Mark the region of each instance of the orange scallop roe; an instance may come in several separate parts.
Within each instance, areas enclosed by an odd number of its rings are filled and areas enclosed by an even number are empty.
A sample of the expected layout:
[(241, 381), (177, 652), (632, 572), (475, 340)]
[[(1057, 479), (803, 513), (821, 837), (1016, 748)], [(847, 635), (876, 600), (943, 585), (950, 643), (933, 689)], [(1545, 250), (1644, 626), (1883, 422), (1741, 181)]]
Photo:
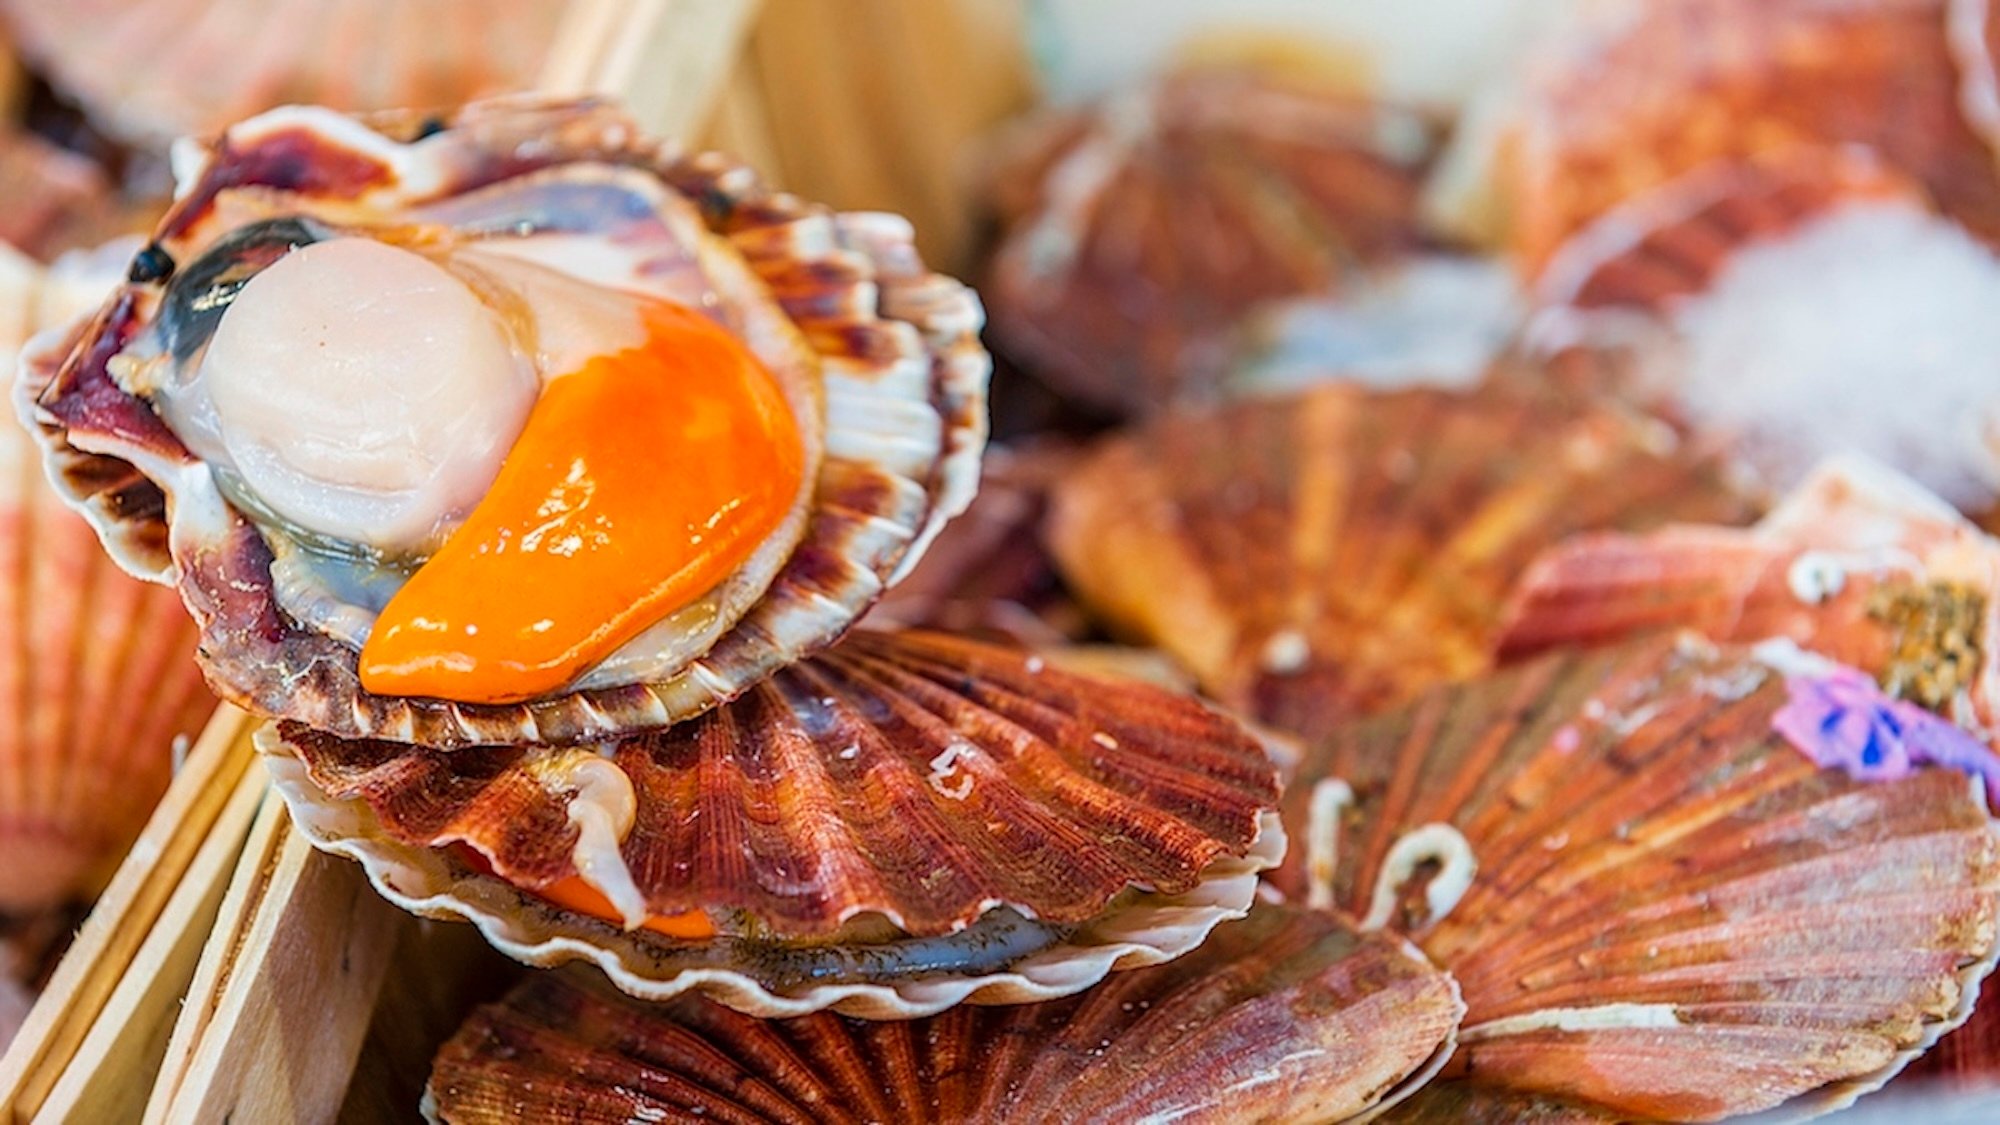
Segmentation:
[[(539, 889), (524, 888), (510, 882), (510, 886), (562, 908), (623, 926), (623, 918), (606, 896), (578, 876), (571, 876)], [(702, 940), (714, 937), (716, 932), (713, 923), (704, 911), (697, 909), (674, 914), (648, 916), (640, 927), (670, 937), (686, 940)], [(481, 873), (500, 878), (484, 855), (464, 844), (455, 844), (451, 849), (459, 858)]]
[(644, 308), (645, 343), (599, 357), (548, 382), (486, 497), (387, 604), (360, 656), (361, 685), (370, 692), (480, 703), (514, 702), (556, 692), (650, 625), (700, 597), (744, 563), (787, 516), (802, 481), (805, 458), (798, 425), (775, 378), (734, 335), (695, 309), (659, 301)]

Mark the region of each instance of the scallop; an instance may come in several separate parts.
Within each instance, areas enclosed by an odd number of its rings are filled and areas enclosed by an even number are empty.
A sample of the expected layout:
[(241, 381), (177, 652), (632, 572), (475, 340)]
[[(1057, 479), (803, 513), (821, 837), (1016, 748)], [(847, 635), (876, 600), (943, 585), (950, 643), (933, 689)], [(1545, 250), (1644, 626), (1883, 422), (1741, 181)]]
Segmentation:
[(976, 487), (988, 362), (977, 342), (980, 308), (968, 289), (923, 269), (906, 223), (887, 215), (840, 216), (765, 190), (747, 170), (719, 158), (669, 155), (606, 105), (519, 99), (471, 105), (445, 121), (393, 115), (365, 123), (311, 107), (276, 110), (184, 152), (182, 194), (110, 303), (79, 332), (31, 357), (16, 398), (71, 500), (96, 522), (115, 558), (137, 575), (177, 586), (204, 634), (204, 668), (227, 700), (349, 738), (382, 737), (442, 747), (516, 742), (573, 743), (662, 727), (716, 705), (834, 639), (907, 569)]

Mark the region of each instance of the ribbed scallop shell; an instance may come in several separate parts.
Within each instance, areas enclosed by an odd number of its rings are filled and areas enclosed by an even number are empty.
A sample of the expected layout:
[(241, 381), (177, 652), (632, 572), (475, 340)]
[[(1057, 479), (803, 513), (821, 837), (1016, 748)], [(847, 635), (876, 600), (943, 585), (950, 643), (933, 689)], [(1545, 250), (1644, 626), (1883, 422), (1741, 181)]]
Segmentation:
[(1208, 398), (1227, 358), (1227, 333), (1247, 309), (1264, 300), (1342, 289), (1368, 266), (1421, 246), (1414, 209), (1434, 140), (1431, 125), (1416, 115), (1349, 94), (1236, 66), (1188, 70), (1115, 97), (1087, 115), (1046, 122), (1044, 138), (998, 172), (1007, 224), (987, 288), (998, 348), (1032, 371), (1094, 406), (1130, 413), (1186, 396)]
[(1743, 652), (1668, 637), (1625, 647), (1557, 655), (1423, 697), (1408, 708), (1347, 727), (1309, 749), (1285, 800), (1286, 822), (1302, 841), (1274, 880), (1293, 899), (1334, 906), (1406, 934), (1458, 981), (1468, 1008), (1448, 1086), (1427, 1091), (1405, 1109), (1408, 1119), (1483, 1119), (1470, 1110), (1492, 1095), (1523, 1103), (1579, 1103), (1620, 1119), (1704, 1120), (1781, 1105), (1800, 1111), (1840, 1104), (1878, 1085), (1967, 1015), (1993, 960), (2000, 907), (2000, 839), (1973, 782), (1953, 769), (1923, 768), (1898, 779), (1866, 782), (1817, 766), (1771, 727), (1789, 692), (1783, 676)]
[(1841, 206), (1862, 203), (1897, 204), (1928, 210), (1921, 187), (1862, 151), (1803, 145), (1762, 155), (1758, 160), (1719, 160), (1631, 198), (1579, 228), (1555, 250), (1532, 290), (1535, 323), (1529, 329), (1530, 342), (1560, 346), (1591, 339), (1593, 317), (1612, 322), (1600, 335), (1618, 336), (1617, 315), (1665, 316), (1679, 301), (1705, 292), (1737, 253), (1762, 241), (1778, 239)]
[[(193, 660), (196, 632), (172, 592), (131, 579), (105, 557), (89, 524), (67, 508), (50, 486), (32, 441), (18, 426), (0, 426), (0, 701), (0, 913), (36, 910), (91, 893), (139, 831), (169, 781), (176, 737), (195, 734), (215, 705)], [(24, 338), (71, 300), (61, 284), (10, 252), (0, 263), (0, 359), (16, 355)]]
[[(935, 1010), (992, 982), (897, 980), (856, 988), (782, 979), (747, 953), (730, 961), (736, 977), (712, 983), (683, 944), (549, 909), (437, 849), (468, 844), (517, 885), (536, 888), (583, 872), (603, 888), (629, 877), (640, 899), (629, 916), (705, 910), (722, 931), (788, 946), (835, 940), (851, 917), (878, 914), (917, 939), (951, 935), (1001, 905), (1069, 934), (1074, 945), (1111, 946), (1091, 932), (1108, 918), (1150, 916), (1132, 947), (1099, 957), (1098, 976), (1120, 957), (1144, 964), (1189, 949), (1219, 919), (1247, 908), (1257, 869), (1275, 862), (1282, 845), (1263, 823), (1277, 800), (1275, 769), (1256, 738), (1194, 700), (1147, 686), (1072, 676), (1042, 658), (936, 634), (860, 632), (703, 717), (605, 749), (477, 748), (444, 754), (395, 742), (346, 742), (290, 724), (259, 737), (299, 824), (319, 845), (360, 859), (385, 895), (421, 913), (474, 919), (504, 952), (541, 965), (587, 956), (635, 994), (664, 998), (698, 984), (750, 1010), (797, 1013), (839, 1002), (861, 1012)], [(1044, 998), (1083, 986), (1003, 964), (990, 976), (1027, 975), (1026, 993), (993, 990), (999, 998)], [(593, 827), (629, 800), (628, 830)]]
[(385, 738), (434, 746), (580, 742), (665, 726), (715, 705), (837, 637), (906, 569), (977, 487), (989, 362), (977, 340), (982, 312), (969, 289), (922, 268), (906, 221), (882, 214), (838, 215), (764, 188), (749, 169), (716, 155), (665, 156), (619, 113), (597, 103), (516, 101), (475, 103), (418, 144), (399, 141), (436, 125), (407, 115), (379, 120), (386, 136), (320, 110), (280, 110), (232, 128), (224, 146), (195, 154), (196, 173), (162, 226), (163, 239), (215, 225), (208, 203), (223, 187), (266, 185), (321, 199), (393, 202), (452, 195), (554, 165), (591, 160), (651, 170), (698, 207), (721, 248), (703, 264), (768, 290), (817, 355), (824, 385), (826, 446), (805, 536), (758, 602), (691, 664), (659, 681), (575, 691), (520, 704), (486, 705), (374, 695), (360, 689), (355, 648), (284, 618), (272, 592), (269, 549), (254, 527), (217, 497), (202, 467), (142, 401), (119, 390), (105, 364), (157, 298), (157, 286), (132, 283), (76, 336), (33, 354), (16, 402), (37, 429), (69, 496), (98, 524), (108, 548), (132, 573), (176, 584), (204, 631), (203, 660), (216, 690), (246, 708), (352, 738)]
[(1631, 197), (1717, 159), (1762, 157), (1800, 143), (1868, 145), (1892, 166), (1922, 183), (1945, 211), (1989, 239), (2000, 236), (2000, 181), (1991, 151), (1966, 120), (1959, 101), (1959, 75), (1948, 46), (1946, 0), (1765, 0), (1666, 0), (1605, 6), (1605, 16), (1544, 52), (1486, 129), (1466, 138), (1480, 152), (1496, 211), (1506, 216), (1508, 242), (1526, 272), (1533, 277), (1572, 233)]
[(432, 1120), (464, 1125), (563, 1115), (565, 1120), (604, 1123), (698, 1117), (718, 1121), (921, 1123), (1348, 1120), (1405, 1091), (1446, 1054), (1461, 1006), (1450, 981), (1397, 939), (1361, 933), (1333, 915), (1266, 905), (1223, 927), (1201, 949), (1171, 964), (1122, 974), (1078, 997), (1029, 1007), (961, 1008), (917, 1022), (869, 1023), (827, 1014), (762, 1022), (692, 997), (659, 1007), (636, 1003), (568, 973), (537, 974), (500, 1002), (480, 1009), (440, 1052), (425, 1097)]
[(1689, 628), (1722, 643), (1782, 637), (1876, 676), (1893, 693), (1942, 712), (1974, 730), (1991, 730), (2000, 718), (2000, 674), (1992, 658), (2000, 626), (2000, 544), (1912, 482), (1868, 461), (1842, 460), (1824, 465), (1754, 528), (1676, 526), (1643, 535), (1592, 534), (1552, 548), (1528, 570), (1511, 601), (1499, 648), (1506, 661), (1564, 646), (1602, 644), (1651, 630)]
[(83, 104), (97, 123), (128, 142), (159, 147), (180, 136), (217, 131), (231, 122), (283, 103), (323, 104), (349, 111), (451, 106), (476, 97), (525, 89), (531, 85), (565, 6), (558, 0), (135, 0), (6, 0), (4, 12), (21, 51), (47, 72), (54, 84)]
[(1432, 683), (1463, 678), (1486, 669), (1505, 594), (1537, 553), (1572, 533), (1589, 528), (1646, 526), (1677, 519), (1746, 520), (1752, 509), (1726, 485), (1717, 462), (1677, 450), (1671, 430), (1649, 419), (1496, 384), (1467, 394), (1424, 389), (1381, 393), (1333, 384), (1295, 395), (1247, 401), (1208, 413), (1174, 413), (1108, 442), (1059, 486), (1049, 526), (1049, 543), (1084, 604), (1121, 629), (1178, 656), (1214, 697), (1287, 730), (1320, 731), (1353, 713), (1397, 703)]

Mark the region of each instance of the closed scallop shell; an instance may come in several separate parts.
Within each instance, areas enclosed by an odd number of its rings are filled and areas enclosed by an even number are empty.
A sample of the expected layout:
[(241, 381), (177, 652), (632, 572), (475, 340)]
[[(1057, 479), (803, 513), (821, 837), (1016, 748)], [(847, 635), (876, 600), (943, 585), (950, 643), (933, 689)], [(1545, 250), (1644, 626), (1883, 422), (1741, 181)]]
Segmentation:
[(1974, 731), (1993, 729), (2000, 718), (2000, 674), (1991, 657), (2000, 625), (2000, 544), (1922, 487), (1873, 462), (1852, 458), (1828, 462), (1754, 527), (1674, 526), (1641, 535), (1591, 533), (1552, 548), (1529, 569), (1512, 598), (1498, 648), (1505, 661), (1564, 646), (1605, 644), (1648, 631), (1686, 628), (1720, 642), (1753, 642), (1779, 637), (1872, 674), (1893, 694), (1938, 711)]
[(1343, 1121), (1394, 1102), (1446, 1055), (1461, 1006), (1449, 980), (1398, 938), (1360, 932), (1331, 914), (1262, 904), (1243, 920), (1223, 925), (1203, 948), (1171, 964), (1121, 974), (1080, 996), (1039, 1005), (957, 1010), (917, 1021), (870, 1023), (824, 1013), (784, 1021), (759, 1021), (693, 997), (658, 1006), (635, 1003), (570, 973), (539, 974), (475, 1014), (438, 1053), (424, 1109), (433, 1121), (469, 1125), (562, 1113), (581, 1123), (702, 1118), (725, 1121), (922, 1123), (1300, 1120)]
[(1799, 1114), (1835, 1107), (1877, 1087), (1966, 1016), (1993, 961), (2000, 906), (2000, 840), (1979, 789), (1955, 769), (1912, 768), (1869, 781), (1820, 764), (1773, 728), (1800, 682), (1749, 652), (1682, 637), (1549, 656), (1464, 685), (1436, 689), (1405, 709), (1351, 725), (1309, 748), (1284, 801), (1287, 824), (1303, 842), (1274, 879), (1292, 900), (1338, 908), (1407, 936), (1458, 981), (1469, 1010), (1444, 1079), (1398, 1111), (1406, 1120), (1508, 1119), (1496, 1104), (1627, 1120), (1706, 1120), (1776, 1107)]
[[(0, 426), (0, 696), (8, 700), (0, 730), (0, 857), (0, 913), (40, 910), (93, 893), (144, 824), (171, 777), (176, 739), (196, 733), (215, 704), (194, 661), (196, 633), (172, 593), (124, 575), (100, 550), (90, 525), (66, 507), (42, 472), (40, 457), (24, 430)], [(25, 337), (75, 299), (67, 290), (84, 282), (50, 280), (38, 266), (7, 254), (0, 268), (0, 355), (14, 355)]]
[(1433, 127), (1419, 116), (1339, 89), (1238, 65), (1192, 68), (1119, 95), (1083, 116), (1063, 116), (1044, 125), (1046, 136), (997, 173), (1006, 225), (987, 287), (998, 350), (1070, 395), (1102, 410), (1135, 413), (1184, 397), (1210, 398), (1226, 364), (1229, 332), (1248, 309), (1266, 300), (1342, 290), (1376, 264), (1425, 245), (1415, 217), (1419, 185), (1434, 146)]
[(481, 96), (518, 91), (531, 86), (565, 6), (557, 0), (431, 0), (418, 4), (381, 0), (71, 0), (58, 4), (9, 0), (3, 7), (19, 50), (46, 72), (57, 87), (75, 98), (105, 130), (132, 144), (160, 148), (179, 136), (213, 132), (239, 119), (284, 103), (322, 104), (347, 111), (447, 107)]
[[(1193, 699), (1156, 688), (1071, 675), (1044, 658), (932, 633), (859, 631), (832, 650), (777, 674), (731, 704), (684, 724), (600, 750), (499, 747), (441, 753), (394, 742), (349, 742), (290, 724), (259, 736), (298, 825), (321, 847), (360, 859), (383, 894), (418, 913), (475, 920), (501, 950), (536, 965), (589, 958), (633, 994), (660, 999), (696, 987), (758, 1014), (795, 1014), (832, 1005), (863, 1014), (913, 1015), (965, 999), (1020, 1000), (1067, 994), (1119, 964), (1143, 964), (1186, 952), (1218, 921), (1247, 909), (1258, 869), (1275, 863), (1283, 843), (1271, 824), (1277, 774), (1260, 741)], [(856, 916), (879, 916), (912, 939), (948, 939), (1004, 907), (1037, 923), (1056, 945), (998, 959), (977, 973), (826, 985), (758, 962), (753, 945), (841, 944)], [(601, 890), (627, 921), (704, 911), (720, 936), (703, 950), (557, 909), (522, 893), (579, 875)], [(474, 869), (447, 848), (471, 847), (501, 879)]]
[(1202, 412), (1176, 412), (1108, 441), (1057, 487), (1048, 538), (1064, 574), (1087, 606), (1121, 630), (1176, 655), (1216, 699), (1284, 730), (1315, 732), (1360, 712), (1400, 703), (1429, 684), (1473, 676), (1488, 667), (1504, 597), (1535, 555), (1574, 532), (1599, 527), (1645, 527), (1676, 519), (1747, 520), (1753, 508), (1729, 486), (1718, 461), (1681, 450), (1664, 424), (1613, 409), (1497, 384), (1464, 393), (1425, 389), (1382, 393), (1336, 384)]
[(638, 682), (581, 683), (562, 693), (521, 703), (481, 704), (370, 694), (359, 685), (357, 646), (282, 613), (272, 577), (272, 550), (255, 525), (223, 500), (202, 463), (164, 426), (147, 402), (120, 389), (106, 365), (160, 301), (157, 282), (132, 280), (93, 318), (30, 354), (15, 403), (40, 436), (55, 477), (131, 573), (177, 586), (203, 631), (202, 657), (212, 683), (231, 703), (349, 738), (385, 738), (434, 746), (586, 742), (669, 725), (731, 698), (779, 668), (831, 643), (915, 562), (946, 521), (966, 506), (977, 487), (989, 362), (977, 339), (982, 312), (968, 288), (923, 269), (906, 221), (882, 214), (838, 215), (765, 188), (748, 168), (716, 155), (675, 156), (640, 138), (624, 115), (598, 103), (513, 100), (472, 104), (442, 123), (402, 114), (376, 119), (374, 129), (320, 109), (282, 109), (233, 127), (219, 143), (187, 154), (192, 177), (155, 237), (170, 249), (208, 245), (230, 226), (216, 199), (234, 190), (289, 193), (289, 206), (387, 207), (533, 185), (573, 164), (605, 164), (655, 174), (671, 192), (675, 218), (702, 226), (698, 268), (754, 320), (750, 330), (802, 374), (795, 392), (824, 414), (823, 455), (795, 549), (772, 560), (764, 586), (698, 653)]
[(1458, 211), (1490, 209), (1505, 216), (1503, 238), (1528, 276), (1537, 276), (1561, 244), (1584, 226), (1643, 192), (1720, 159), (1756, 160), (1800, 144), (1863, 145), (1924, 187), (1945, 211), (1988, 239), (2000, 237), (2000, 180), (1991, 151), (1965, 116), (1947, 29), (1947, 0), (1870, 0), (1833, 4), (1809, 0), (1669, 0), (1659, 3), (1608, 5), (1582, 28), (1547, 45), (1482, 127), (1467, 134), (1461, 166), (1471, 169)]

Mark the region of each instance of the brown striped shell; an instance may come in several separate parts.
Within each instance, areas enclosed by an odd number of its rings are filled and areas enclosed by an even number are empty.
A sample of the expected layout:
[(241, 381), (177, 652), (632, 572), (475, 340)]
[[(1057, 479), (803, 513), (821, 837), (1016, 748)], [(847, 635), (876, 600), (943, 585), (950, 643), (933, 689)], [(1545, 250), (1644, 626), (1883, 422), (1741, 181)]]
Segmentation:
[(233, 121), (282, 104), (322, 104), (348, 111), (445, 107), (483, 96), (530, 88), (565, 7), (559, 0), (256, 0), (6, 0), (4, 13), (20, 50), (89, 111), (94, 122), (127, 142), (159, 148), (180, 136), (218, 131)]
[(1947, 0), (1767, 0), (1668, 0), (1604, 7), (1601, 17), (1544, 50), (1485, 128), (1465, 138), (1479, 185), (1462, 191), (1471, 209), (1489, 208), (1506, 217), (1504, 239), (1529, 277), (1538, 275), (1558, 247), (1576, 231), (1631, 197), (1719, 159), (1759, 159), (1799, 144), (1864, 145), (1923, 186), (1943, 210), (1989, 240), (2000, 236), (2000, 180), (1993, 153), (1965, 117), (1947, 30)]
[(161, 302), (157, 281), (134, 281), (69, 338), (31, 356), (16, 396), (71, 499), (95, 521), (113, 555), (135, 574), (176, 585), (202, 629), (201, 660), (218, 694), (248, 709), (351, 738), (385, 738), (437, 747), (534, 742), (575, 743), (665, 726), (707, 709), (836, 638), (905, 570), (976, 489), (989, 361), (977, 342), (981, 311), (969, 289), (922, 268), (906, 222), (887, 214), (837, 215), (762, 186), (750, 170), (719, 156), (676, 156), (641, 138), (623, 114), (598, 103), (516, 100), (473, 104), (446, 122), (384, 117), (372, 129), (324, 111), (291, 107), (242, 123), (196, 155), (194, 173), (155, 240), (176, 255), (226, 233), (217, 200), (241, 191), (297, 209), (400, 206), (512, 183), (575, 165), (609, 165), (652, 172), (707, 228), (700, 266), (748, 302), (772, 299), (789, 359), (816, 366), (824, 402), (826, 448), (801, 540), (745, 614), (679, 669), (642, 682), (589, 687), (515, 704), (471, 704), (369, 694), (359, 684), (356, 647), (281, 613), (272, 585), (272, 549), (256, 526), (219, 495), (203, 466), (161, 422), (149, 403), (121, 389), (106, 364)]
[(498, 1003), (479, 1009), (439, 1053), (424, 1101), (428, 1116), (449, 1125), (473, 1125), (558, 1114), (577, 1122), (702, 1119), (724, 1122), (987, 1122), (1343, 1120), (1393, 1102), (1446, 1054), (1461, 1006), (1448, 979), (1396, 938), (1360, 933), (1333, 915), (1265, 905), (1219, 930), (1200, 950), (1170, 964), (1122, 974), (1077, 997), (1033, 1006), (956, 1009), (921, 1021), (870, 1023), (824, 1013), (785, 1021), (755, 1021), (705, 1000), (688, 997), (660, 1007), (634, 1003), (571, 973), (537, 974)]
[[(863, 1014), (912, 1015), (966, 998), (1035, 999), (1075, 991), (1120, 961), (1144, 964), (1188, 950), (1218, 921), (1247, 909), (1257, 869), (1275, 863), (1283, 843), (1267, 822), (1277, 798), (1275, 769), (1257, 739), (1192, 699), (1143, 685), (1076, 677), (1040, 657), (929, 633), (859, 631), (831, 651), (780, 672), (731, 704), (665, 731), (598, 748), (478, 747), (446, 754), (394, 742), (348, 742), (288, 723), (258, 739), (300, 826), (319, 846), (359, 859), (383, 894), (418, 913), (475, 920), (502, 951), (539, 965), (590, 958), (632, 993), (658, 999), (698, 986), (745, 1010), (790, 1015), (834, 1005)], [(995, 918), (1000, 907), (1024, 921), (1012, 940), (1040, 942), (1010, 954), (999, 940), (981, 971), (928, 979), (892, 964), (799, 976), (786, 958), (758, 950), (852, 944), (856, 917), (880, 917), (912, 946), (1011, 925)], [(648, 916), (704, 911), (719, 935), (708, 942), (675, 941), (558, 910), (522, 893), (578, 875), (604, 892), (633, 926)], [(503, 880), (475, 870), (447, 848), (472, 847)]]
[(0, 227), (0, 241), (47, 262), (63, 252), (93, 246), (117, 234), (135, 230), (134, 215), (124, 212), (115, 198), (113, 186), (103, 170), (85, 158), (63, 150), (31, 134), (9, 129), (0, 131)]
[(1433, 129), (1422, 117), (1351, 94), (1240, 65), (1193, 68), (1120, 95), (1083, 115), (1056, 118), (1043, 126), (1043, 137), (997, 173), (1006, 228), (987, 285), (998, 349), (1065, 392), (1099, 408), (1129, 414), (1185, 397), (1210, 398), (1225, 362), (1229, 331), (1250, 307), (1267, 300), (1342, 290), (1370, 266), (1423, 246), (1415, 215), (1419, 185), (1433, 150)]
[(2000, 625), (2000, 544), (1911, 481), (1870, 462), (1851, 459), (1825, 464), (1754, 528), (1675, 526), (1642, 535), (1591, 534), (1552, 548), (1530, 568), (1512, 598), (1499, 646), (1503, 661), (1567, 646), (1604, 644), (1651, 630), (1689, 628), (1719, 642), (1754, 642), (1778, 636), (1872, 674), (1892, 693), (1943, 713), (1974, 731), (1991, 730), (2000, 719), (2000, 673), (1991, 657)]
[(1350, 725), (1309, 748), (1284, 802), (1287, 825), (1302, 842), (1274, 879), (1291, 899), (1333, 906), (1407, 935), (1458, 981), (1468, 1007), (1454, 1064), (1403, 1113), (1409, 1120), (1511, 1119), (1480, 1103), (1574, 1105), (1621, 1120), (1705, 1120), (1784, 1105), (1790, 1112), (1841, 1104), (1880, 1084), (1966, 1016), (1993, 961), (2000, 908), (2000, 838), (1979, 790), (1956, 770), (1923, 767), (1893, 780), (1862, 781), (1818, 765), (1772, 729), (1791, 688), (1781, 673), (1746, 652), (1664, 637), (1611, 649), (1557, 654), (1460, 686), (1437, 689), (1400, 711)]
[(1718, 462), (1677, 450), (1671, 430), (1646, 418), (1497, 384), (1467, 393), (1424, 390), (1377, 392), (1332, 384), (1296, 395), (1250, 400), (1207, 413), (1174, 413), (1107, 442), (1059, 486), (1047, 534), (1061, 568), (1086, 605), (1115, 626), (1179, 657), (1215, 698), (1282, 729), (1317, 732), (1354, 713), (1399, 703), (1431, 683), (1464, 678), (1487, 668), (1505, 594), (1537, 553), (1575, 531), (1601, 527), (1644, 527), (1675, 519), (1745, 520), (1752, 507), (1727, 485)]

